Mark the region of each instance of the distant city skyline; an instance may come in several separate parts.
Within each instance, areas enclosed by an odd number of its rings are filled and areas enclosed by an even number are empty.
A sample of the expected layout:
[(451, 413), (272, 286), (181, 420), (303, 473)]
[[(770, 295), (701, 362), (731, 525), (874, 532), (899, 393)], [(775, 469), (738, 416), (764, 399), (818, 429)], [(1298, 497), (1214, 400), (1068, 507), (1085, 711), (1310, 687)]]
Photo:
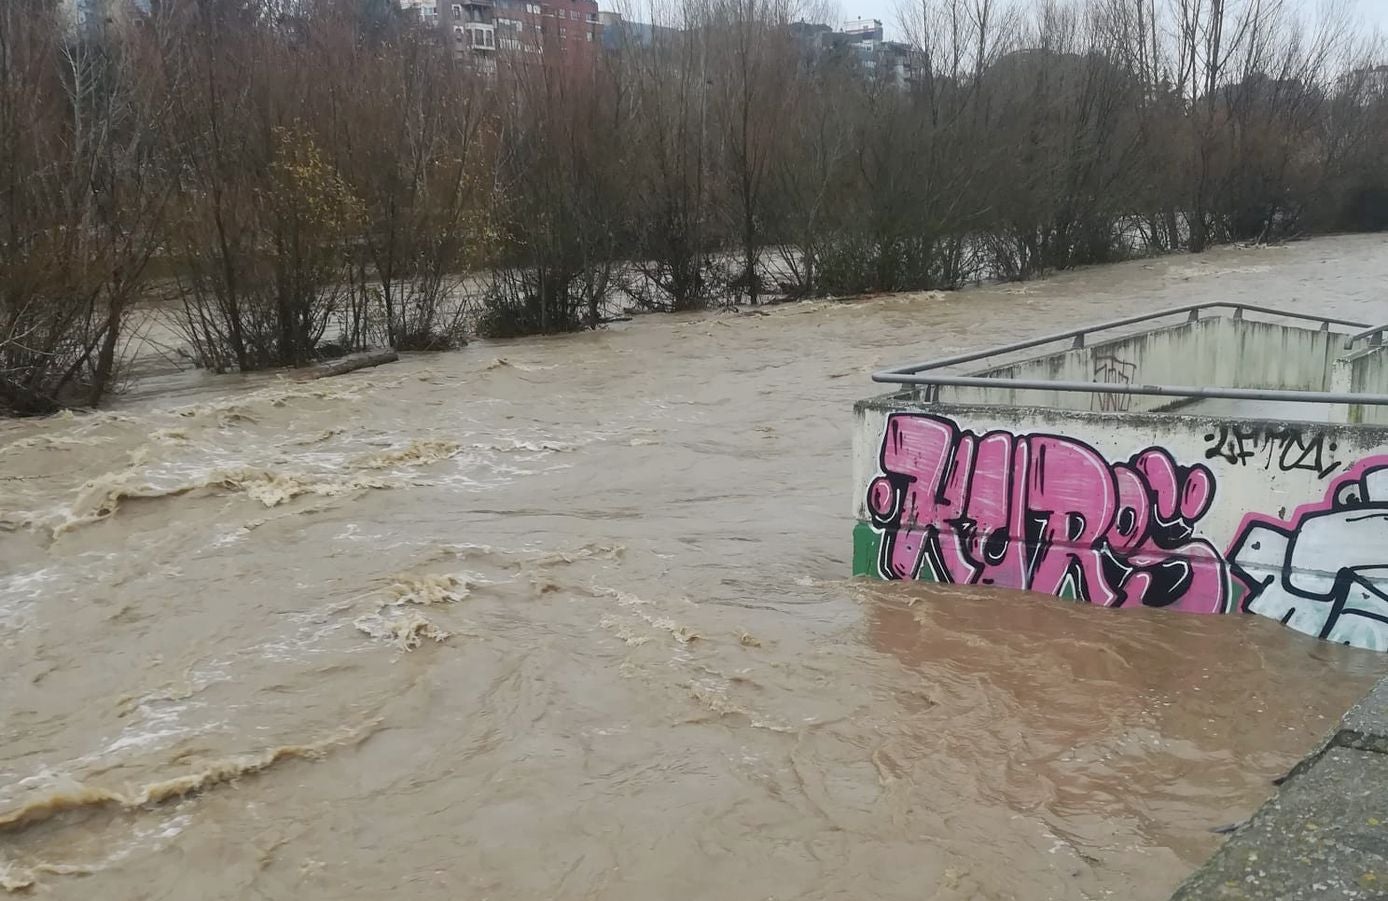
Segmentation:
[[(829, 0), (829, 21), (825, 23), (837, 28), (847, 21), (858, 19), (881, 19), (888, 40), (903, 40), (899, 17), (903, 0)], [(1345, 0), (1351, 8), (1351, 15), (1356, 17), (1366, 31), (1376, 31), (1388, 42), (1388, 0)], [(642, 19), (649, 18), (649, 0), (600, 0), (603, 11), (622, 11), (624, 15)], [(1289, 0), (1291, 5), (1311, 13), (1328, 0)]]
[[(830, 0), (831, 4), (836, 2), (840, 16), (840, 22), (855, 19), (880, 19), (883, 23), (888, 39), (902, 39), (899, 17), (902, 0)], [(1388, 36), (1388, 0), (1347, 0), (1352, 9), (1352, 15), (1356, 15), (1367, 29), (1377, 29), (1381, 35)], [(1291, 5), (1312, 14), (1325, 0), (1290, 0)]]

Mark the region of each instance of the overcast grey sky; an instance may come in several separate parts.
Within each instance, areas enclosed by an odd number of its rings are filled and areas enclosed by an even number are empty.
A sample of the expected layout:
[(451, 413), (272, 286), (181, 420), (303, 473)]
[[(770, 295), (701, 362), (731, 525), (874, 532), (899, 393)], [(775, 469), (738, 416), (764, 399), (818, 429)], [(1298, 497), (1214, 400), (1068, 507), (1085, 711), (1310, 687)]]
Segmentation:
[[(899, 36), (897, 24), (900, 0), (836, 0), (843, 19), (874, 18), (882, 20), (889, 33), (888, 37)], [(1368, 30), (1376, 28), (1382, 33), (1388, 33), (1388, 0), (1347, 0)], [(1319, 7), (1323, 0), (1289, 0), (1310, 12)]]

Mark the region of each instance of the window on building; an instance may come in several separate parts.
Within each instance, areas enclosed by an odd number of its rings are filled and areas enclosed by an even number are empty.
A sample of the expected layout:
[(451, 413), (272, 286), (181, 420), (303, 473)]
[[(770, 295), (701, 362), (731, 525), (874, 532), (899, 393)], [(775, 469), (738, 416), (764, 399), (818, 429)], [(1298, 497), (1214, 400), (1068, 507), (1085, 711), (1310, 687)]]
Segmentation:
[(455, 19), (461, 19), (463, 16), (463, 8), (461, 4), (452, 4), (452, 14)]
[(465, 35), (465, 29), (461, 26), (453, 26), (453, 32), (457, 38), (462, 39)]
[(532, 15), (541, 15), (542, 10), (540, 5), (536, 3), (525, 3), (526, 12)]
[(559, 27), (559, 35), (561, 39), (567, 38), (567, 29), (564, 27)]
[(599, 20), (598, 13), (588, 13), (586, 18), (589, 23), (597, 23)]
[(594, 38), (593, 32), (589, 31), (586, 36), (588, 42), (593, 42)]

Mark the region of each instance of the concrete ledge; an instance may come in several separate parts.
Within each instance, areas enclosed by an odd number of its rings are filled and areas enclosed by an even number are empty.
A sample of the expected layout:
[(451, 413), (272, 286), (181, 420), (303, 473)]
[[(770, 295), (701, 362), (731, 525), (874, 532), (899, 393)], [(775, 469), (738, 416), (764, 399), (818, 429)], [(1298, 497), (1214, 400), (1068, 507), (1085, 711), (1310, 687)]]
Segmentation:
[(1378, 683), (1372, 691), (1349, 711), (1342, 720), (1338, 732), (1331, 738), (1334, 744), (1382, 753), (1388, 753), (1388, 678)]
[(1208, 899), (1236, 899), (1240, 901), (1345, 901), (1388, 901), (1388, 682), (1387, 678), (1345, 715), (1337, 731), (1315, 752), (1293, 768), (1277, 796), (1266, 804), (1202, 867), (1176, 891), (1172, 901), (1204, 901)]

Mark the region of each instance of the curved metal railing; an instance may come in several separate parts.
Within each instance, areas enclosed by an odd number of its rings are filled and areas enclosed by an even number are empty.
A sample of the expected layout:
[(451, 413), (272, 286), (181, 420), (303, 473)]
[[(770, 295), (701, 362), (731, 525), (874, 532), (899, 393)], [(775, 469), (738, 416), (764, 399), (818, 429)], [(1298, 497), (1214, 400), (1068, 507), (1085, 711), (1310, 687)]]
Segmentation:
[(1383, 334), (1388, 328), (1388, 324), (1372, 326), (1354, 334), (1347, 336), (1343, 346), (1345, 350), (1351, 350), (1355, 344), (1367, 338), (1369, 346), (1377, 346), (1382, 344)]
[(1001, 388), (1089, 393), (1145, 395), (1195, 399), (1216, 398), (1388, 406), (1388, 395), (1275, 389), (1256, 389), (1200, 386), (1125, 384), (1108, 382), (1025, 379), (937, 373), (940, 369), (1069, 340), (1072, 348), (1084, 348), (1088, 337), (1097, 333), (1183, 314), (1191, 322), (1198, 321), (1202, 312), (1215, 309), (1233, 310), (1233, 319), (1242, 319), (1246, 312), (1319, 323), (1319, 330), (1328, 332), (1332, 325), (1363, 329), (1347, 338), (1345, 347), (1368, 336), (1377, 345), (1388, 324), (1368, 328), (1363, 322), (1231, 302), (1209, 302), (1175, 307), (1113, 320), (984, 350), (881, 370), (872, 374), (872, 381), (931, 388), (948, 387)]

